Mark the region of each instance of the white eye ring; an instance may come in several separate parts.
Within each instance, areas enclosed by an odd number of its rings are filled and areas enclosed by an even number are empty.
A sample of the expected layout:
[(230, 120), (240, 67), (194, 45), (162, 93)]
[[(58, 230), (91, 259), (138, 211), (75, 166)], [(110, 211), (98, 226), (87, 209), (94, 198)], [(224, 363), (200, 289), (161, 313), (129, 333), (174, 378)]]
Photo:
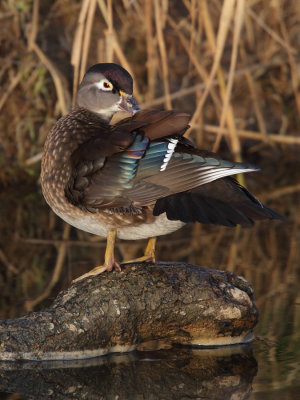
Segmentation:
[(113, 86), (107, 79), (103, 79), (100, 81), (95, 83), (95, 85), (96, 85), (98, 89), (105, 91), (112, 91), (113, 87)]

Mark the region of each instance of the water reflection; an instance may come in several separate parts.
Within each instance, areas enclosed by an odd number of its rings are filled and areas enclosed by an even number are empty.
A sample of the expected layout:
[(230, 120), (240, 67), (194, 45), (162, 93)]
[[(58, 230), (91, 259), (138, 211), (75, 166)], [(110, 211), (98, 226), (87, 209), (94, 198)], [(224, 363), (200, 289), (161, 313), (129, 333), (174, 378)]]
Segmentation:
[(249, 346), (234, 346), (221, 349), (201, 350), (180, 349), (162, 350), (158, 352), (137, 352), (125, 355), (116, 355), (89, 360), (72, 362), (12, 363), (0, 363), (1, 382), (0, 391), (7, 392), (13, 392), (39, 399), (139, 399), (234, 399), (238, 400), (247, 398), (252, 389), (252, 382), (257, 370), (257, 365)]

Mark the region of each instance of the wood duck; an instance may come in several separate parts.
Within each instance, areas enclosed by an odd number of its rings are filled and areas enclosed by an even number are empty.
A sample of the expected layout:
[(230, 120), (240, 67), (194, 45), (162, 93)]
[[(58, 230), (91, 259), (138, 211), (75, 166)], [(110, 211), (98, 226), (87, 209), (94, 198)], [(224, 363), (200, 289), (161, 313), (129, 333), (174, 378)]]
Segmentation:
[[(111, 63), (95, 64), (86, 73), (79, 87), (76, 106), (56, 123), (48, 135), (44, 148), (42, 163), (41, 180), (44, 197), (54, 212), (68, 223), (79, 229), (107, 238), (107, 244), (104, 265), (95, 268), (80, 278), (96, 275), (106, 270), (121, 269), (114, 257), (114, 243), (116, 237), (133, 240), (150, 238), (144, 256), (139, 261), (155, 260), (155, 237), (173, 232), (187, 223), (192, 222), (233, 227), (237, 225), (252, 225), (254, 220), (283, 218), (279, 213), (265, 206), (234, 179), (231, 175), (259, 170), (255, 165), (226, 161), (212, 152), (198, 149), (183, 136), (189, 125), (190, 116), (184, 112), (166, 111), (140, 111), (133, 96), (133, 81), (131, 75), (121, 66)], [(112, 116), (119, 111), (125, 111), (133, 115), (115, 124), (110, 124)]]

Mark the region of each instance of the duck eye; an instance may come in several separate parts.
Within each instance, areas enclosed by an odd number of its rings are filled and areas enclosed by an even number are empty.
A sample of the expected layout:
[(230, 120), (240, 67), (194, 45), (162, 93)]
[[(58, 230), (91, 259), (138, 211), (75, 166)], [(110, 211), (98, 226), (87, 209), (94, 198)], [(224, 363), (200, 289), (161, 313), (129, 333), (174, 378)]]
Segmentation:
[(113, 89), (113, 85), (107, 80), (104, 79), (102, 80), (98, 83), (97, 84), (98, 88), (105, 91), (111, 91)]
[(99, 90), (106, 91), (111, 91), (113, 90), (113, 86), (111, 82), (106, 79), (102, 79), (102, 80), (95, 82), (94, 84)]

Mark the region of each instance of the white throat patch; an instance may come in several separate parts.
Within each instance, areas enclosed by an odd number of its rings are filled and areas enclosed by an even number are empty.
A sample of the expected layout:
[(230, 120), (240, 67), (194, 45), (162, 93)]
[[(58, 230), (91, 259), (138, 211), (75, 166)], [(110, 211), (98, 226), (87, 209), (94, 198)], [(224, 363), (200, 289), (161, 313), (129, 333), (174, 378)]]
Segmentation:
[(98, 109), (98, 111), (96, 108), (95, 112), (100, 115), (103, 119), (110, 120), (112, 117), (116, 112), (120, 111), (119, 105), (121, 102), (121, 97), (120, 100), (116, 103), (110, 106), (110, 107)]

